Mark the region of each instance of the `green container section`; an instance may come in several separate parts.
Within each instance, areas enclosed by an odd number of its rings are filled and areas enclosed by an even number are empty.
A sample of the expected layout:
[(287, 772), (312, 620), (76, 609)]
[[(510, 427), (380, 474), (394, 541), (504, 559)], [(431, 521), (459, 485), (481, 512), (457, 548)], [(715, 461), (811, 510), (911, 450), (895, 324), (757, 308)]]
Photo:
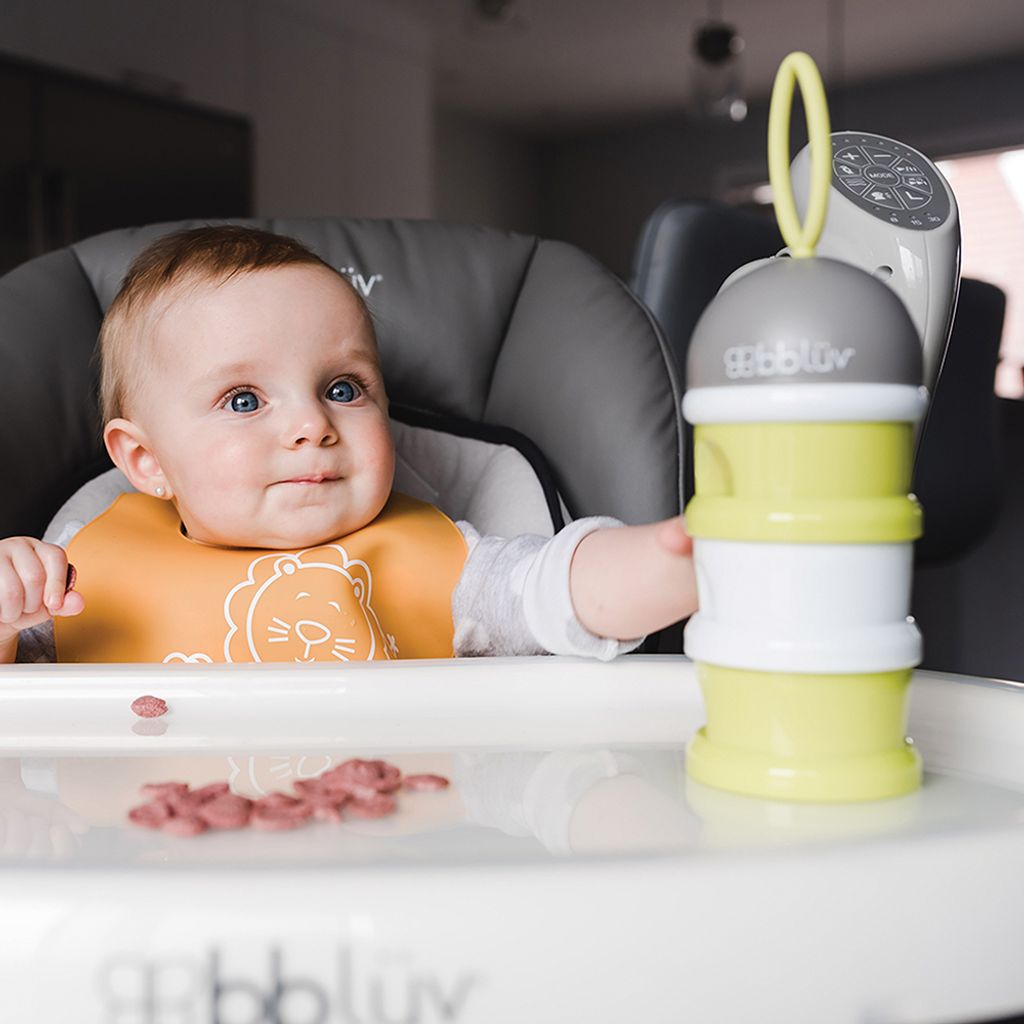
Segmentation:
[(905, 736), (911, 669), (862, 674), (808, 674), (748, 671), (698, 663), (697, 670), (707, 710), (708, 724), (693, 737), (687, 752), (687, 770), (691, 777), (713, 787), (764, 798), (818, 802), (876, 800), (909, 794), (921, 784), (922, 768), (920, 756)]
[(922, 508), (909, 492), (912, 472), (913, 424), (902, 422), (756, 423), (701, 424), (695, 427), (694, 464), (696, 494), (686, 507), (687, 526), (692, 536), (712, 539), (800, 543), (876, 543), (913, 541), (922, 534)]

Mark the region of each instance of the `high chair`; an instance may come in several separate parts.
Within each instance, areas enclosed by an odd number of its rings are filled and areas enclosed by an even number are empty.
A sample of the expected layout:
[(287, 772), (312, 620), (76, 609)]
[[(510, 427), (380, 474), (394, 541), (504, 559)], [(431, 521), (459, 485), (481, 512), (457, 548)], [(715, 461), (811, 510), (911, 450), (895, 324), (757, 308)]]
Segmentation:
[[(1024, 692), (1008, 683), (918, 673), (909, 723), (928, 772), (921, 791), (895, 800), (823, 806), (751, 799), (686, 781), (683, 746), (705, 718), (691, 663), (677, 654), (598, 660), (537, 657), (294, 665), (0, 665), (0, 1021), (295, 1024), (670, 1022), (981, 1024), (1024, 1009), (1024, 894), (1018, 871), (1024, 852)], [(299, 238), (348, 276), (368, 300), (377, 329), (405, 480), (454, 515), (549, 534), (567, 517), (606, 513), (635, 524), (679, 512), (684, 454), (676, 367), (654, 319), (620, 281), (572, 246), (479, 228), (419, 222), (320, 218), (249, 222)], [(63, 501), (109, 467), (101, 448), (94, 353), (98, 326), (130, 260), (148, 241), (185, 223), (111, 232), (39, 258), (0, 279), (0, 394), (2, 398), (0, 536), (41, 533)], [(235, 829), (183, 838), (130, 826), (127, 815), (144, 781), (228, 782), (238, 795), (281, 791), (350, 757), (387, 759), (406, 773), (439, 773), (453, 782), (445, 791), (400, 793), (397, 813), (376, 821), (345, 820), (270, 835)], [(167, 700), (167, 716), (139, 722), (129, 704), (144, 693)]]

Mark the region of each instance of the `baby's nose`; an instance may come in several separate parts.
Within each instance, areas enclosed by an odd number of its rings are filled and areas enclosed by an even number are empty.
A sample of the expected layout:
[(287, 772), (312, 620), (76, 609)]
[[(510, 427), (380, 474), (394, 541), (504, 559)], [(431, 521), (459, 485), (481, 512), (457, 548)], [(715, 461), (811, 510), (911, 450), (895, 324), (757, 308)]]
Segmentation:
[(286, 442), (294, 447), (312, 444), (319, 446), (331, 444), (337, 441), (338, 437), (333, 425), (323, 411), (319, 409), (307, 409), (293, 419), (286, 431)]
[(312, 443), (318, 446), (322, 446), (332, 443), (336, 438), (334, 433), (328, 430), (323, 432), (317, 431), (305, 431), (297, 433), (294, 437), (292, 443), (295, 446), (300, 446)]

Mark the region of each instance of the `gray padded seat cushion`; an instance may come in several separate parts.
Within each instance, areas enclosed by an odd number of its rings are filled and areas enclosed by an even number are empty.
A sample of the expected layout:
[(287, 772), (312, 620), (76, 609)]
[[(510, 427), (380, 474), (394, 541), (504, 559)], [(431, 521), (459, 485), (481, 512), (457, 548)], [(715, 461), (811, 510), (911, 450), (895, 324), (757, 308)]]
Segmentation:
[[(379, 274), (368, 298), (378, 334), (389, 395), (394, 404), (521, 431), (545, 453), (572, 516), (608, 514), (629, 522), (651, 521), (680, 511), (682, 457), (678, 386), (661, 334), (648, 313), (610, 272), (571, 245), (482, 228), (423, 221), (310, 218), (243, 221), (302, 240), (336, 268), (353, 268), (366, 279)], [(170, 231), (209, 222), (190, 221), (109, 232), (32, 261), (0, 279), (0, 389), (6, 421), (0, 458), (5, 484), (0, 536), (22, 531), (38, 535), (61, 502), (95, 471), (102, 452), (95, 398), (96, 368), (91, 359), (102, 312), (110, 303), (132, 258), (151, 240)]]
[(69, 250), (61, 250), (33, 260), (0, 278), (0, 471), (0, 537), (24, 534), (39, 537), (63, 500), (90, 477), (102, 450), (96, 395), (98, 375), (93, 353), (102, 315), (96, 297), (75, 255)]

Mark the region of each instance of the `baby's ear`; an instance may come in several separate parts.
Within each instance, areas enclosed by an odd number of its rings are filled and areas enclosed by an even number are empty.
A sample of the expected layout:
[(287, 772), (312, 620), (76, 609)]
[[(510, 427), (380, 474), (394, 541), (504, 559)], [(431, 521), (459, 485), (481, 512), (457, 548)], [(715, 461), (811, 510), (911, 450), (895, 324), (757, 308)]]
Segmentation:
[(151, 451), (146, 434), (138, 425), (128, 419), (116, 418), (109, 421), (104, 428), (104, 441), (111, 459), (136, 489), (144, 493), (168, 498), (172, 496), (170, 486), (163, 473), (155, 454)]

